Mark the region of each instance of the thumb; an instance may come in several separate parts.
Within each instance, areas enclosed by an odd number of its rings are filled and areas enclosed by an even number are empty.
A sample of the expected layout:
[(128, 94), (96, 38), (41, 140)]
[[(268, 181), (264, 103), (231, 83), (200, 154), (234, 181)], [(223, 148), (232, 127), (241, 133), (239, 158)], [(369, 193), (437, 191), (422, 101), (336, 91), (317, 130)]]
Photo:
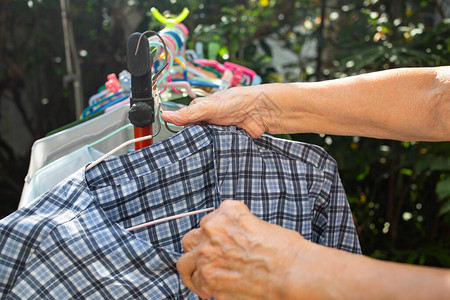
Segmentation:
[(189, 106), (184, 107), (176, 111), (166, 111), (162, 112), (161, 116), (163, 120), (179, 126), (188, 125), (201, 122), (202, 121), (208, 121), (211, 117), (210, 112), (211, 102), (205, 99), (199, 100), (194, 99)]
[(164, 121), (180, 126), (187, 125), (188, 123), (189, 118), (187, 114), (182, 110), (186, 109), (184, 108), (177, 111), (166, 111), (162, 112), (161, 117)]

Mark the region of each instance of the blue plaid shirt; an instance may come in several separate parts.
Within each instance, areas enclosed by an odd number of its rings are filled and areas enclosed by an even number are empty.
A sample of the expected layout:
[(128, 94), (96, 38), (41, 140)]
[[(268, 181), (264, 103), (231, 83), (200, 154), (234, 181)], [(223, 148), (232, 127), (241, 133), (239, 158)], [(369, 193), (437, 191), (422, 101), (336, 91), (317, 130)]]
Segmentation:
[(186, 217), (129, 232), (124, 229), (160, 218), (209, 207), (218, 207), (221, 201), (229, 198), (243, 201), (258, 218), (297, 231), (306, 238), (320, 244), (360, 254), (360, 248), (348, 203), (339, 178), (335, 161), (323, 150), (317, 146), (265, 136), (253, 140), (245, 132), (232, 127), (204, 126), (192, 126), (159, 143), (132, 153), (109, 159), (86, 172), (82, 169), (42, 196), (30, 206), (22, 208), (0, 221), (0, 296), (10, 299), (37, 298), (82, 299), (91, 298), (126, 299), (176, 299), (197, 298), (181, 281), (175, 264), (182, 252), (181, 238), (190, 230), (197, 227), (204, 214)]

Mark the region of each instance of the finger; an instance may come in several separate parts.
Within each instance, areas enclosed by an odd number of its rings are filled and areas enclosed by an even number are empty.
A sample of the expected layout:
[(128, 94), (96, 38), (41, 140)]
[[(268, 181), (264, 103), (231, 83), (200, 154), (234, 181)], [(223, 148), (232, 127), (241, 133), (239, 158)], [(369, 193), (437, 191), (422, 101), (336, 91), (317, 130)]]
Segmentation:
[(201, 229), (194, 229), (185, 234), (183, 238), (182, 237), (182, 242), (183, 248), (185, 253), (190, 251), (198, 245), (200, 241), (201, 233)]
[(162, 112), (161, 117), (164, 121), (174, 124), (179, 126), (188, 125), (188, 118), (186, 114), (186, 112), (182, 111), (186, 108), (183, 108), (177, 111), (166, 111)]
[(192, 276), (196, 269), (196, 264), (197, 256), (195, 251), (191, 251), (191, 252), (186, 253), (179, 258), (176, 264), (177, 269), (179, 273), (184, 284), (192, 291), (198, 295), (199, 293), (195, 287), (192, 281)]
[(250, 212), (250, 211), (247, 205), (241, 201), (230, 199), (225, 199), (220, 205), (218, 210), (227, 210), (233, 209), (242, 210), (246, 212)]
[(248, 132), (251, 137), (254, 138), (258, 138), (262, 136), (266, 130), (265, 129), (262, 124), (258, 124), (263, 122), (256, 119), (258, 117), (254, 116), (249, 116), (248, 118), (244, 119), (241, 123), (237, 124), (238, 127), (243, 129)]
[(201, 228), (208, 222), (213, 218), (216, 216), (217, 212), (217, 210), (215, 210), (209, 213), (200, 220), (200, 228)]
[(190, 105), (182, 108), (176, 111), (166, 111), (161, 114), (162, 119), (166, 121), (180, 126), (185, 125), (197, 123), (203, 121), (207, 121), (212, 117), (211, 112), (211, 107), (215, 104), (205, 97), (200, 100), (196, 99), (192, 101)]
[(226, 199), (228, 200), (224, 200), (220, 205), (219, 208), (208, 214), (204, 217), (202, 219), (200, 222), (200, 228), (204, 227), (207, 223), (211, 221), (212, 219), (217, 218), (217, 215), (222, 213), (223, 211), (236, 210), (234, 209), (242, 210), (245, 212), (251, 212), (248, 208), (243, 202), (231, 199)]
[(208, 299), (212, 297), (211, 293), (205, 290), (204, 283), (199, 274), (201, 273), (196, 269), (193, 273), (191, 279), (194, 286), (197, 291), (196, 294), (202, 298), (203, 299)]

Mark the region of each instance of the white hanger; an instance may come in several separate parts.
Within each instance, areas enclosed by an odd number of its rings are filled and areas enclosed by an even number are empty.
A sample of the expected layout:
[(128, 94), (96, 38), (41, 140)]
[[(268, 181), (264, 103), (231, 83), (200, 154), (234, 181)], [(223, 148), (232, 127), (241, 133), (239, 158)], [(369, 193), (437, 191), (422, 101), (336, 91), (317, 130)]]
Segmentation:
[(130, 140), (123, 143), (107, 153), (96, 160), (87, 166), (86, 167), (86, 171), (92, 168), (100, 163), (107, 158), (121, 149), (133, 143), (134, 143), (150, 139), (157, 135), (149, 135), (147, 136), (146, 136)]
[[(156, 136), (161, 131), (161, 125), (158, 121), (159, 126), (157, 131), (155, 135), (150, 135), (134, 139), (127, 141), (118, 146), (104, 155), (87, 166), (86, 166), (85, 170), (87, 171), (100, 163), (107, 158), (121, 149), (131, 144), (142, 141), (150, 139)], [(156, 224), (176, 219), (187, 216), (194, 215), (215, 210), (212, 206), (211, 208), (202, 209), (190, 212), (180, 214), (155, 220), (148, 222), (135, 226), (126, 229), (127, 231), (131, 231), (150, 226)], [(158, 111), (157, 115), (159, 116), (159, 114), (161, 103), (158, 103), (157, 108), (158, 106)], [(166, 125), (167, 128), (167, 122)]]
[[(148, 222), (135, 226), (125, 229), (128, 231), (132, 231), (146, 227), (156, 224), (172, 220), (187, 216), (194, 215), (215, 210), (211, 206), (210, 208), (202, 209), (190, 212), (180, 214), (155, 220)], [(143, 137), (130, 140), (120, 145), (107, 153), (95, 161), (90, 164), (86, 167), (86, 171), (92, 168), (97, 165), (111, 155), (123, 148), (133, 143), (134, 143), (150, 139), (154, 137), (154, 135), (149, 135)], [(158, 134), (161, 126), (159, 126)]]
[[(211, 206), (210, 208), (202, 209), (190, 212), (180, 214), (155, 220), (148, 222), (135, 226), (125, 229), (128, 231), (132, 231), (146, 227), (156, 224), (172, 220), (187, 216), (194, 215), (215, 210)], [(86, 171), (92, 168), (97, 165), (105, 159), (121, 149), (133, 143), (134, 143), (150, 139), (154, 137), (154, 135), (149, 135), (147, 136), (130, 140), (120, 145), (107, 153), (95, 161), (90, 164), (86, 167)], [(159, 129), (157, 133), (161, 130)]]
[(166, 217), (152, 221), (128, 228), (125, 229), (128, 231), (133, 231), (142, 228), (152, 225), (172, 220), (187, 216), (194, 215), (215, 210), (213, 209), (215, 208), (211, 207), (210, 208), (202, 209), (190, 212), (180, 214), (168, 217)]

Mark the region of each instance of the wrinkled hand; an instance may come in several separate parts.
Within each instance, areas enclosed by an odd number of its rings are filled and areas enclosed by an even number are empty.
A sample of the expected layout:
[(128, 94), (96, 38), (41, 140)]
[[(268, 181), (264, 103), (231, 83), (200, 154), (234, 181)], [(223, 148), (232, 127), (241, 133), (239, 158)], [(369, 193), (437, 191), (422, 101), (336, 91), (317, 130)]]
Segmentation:
[(199, 229), (195, 229), (186, 234), (182, 241), (185, 254), (178, 260), (177, 267), (183, 281), (190, 289), (202, 298), (214, 297), (220, 299), (281, 299), (283, 283), (288, 275), (293, 259), (296, 255), (296, 245), (304, 239), (298, 233), (263, 221), (254, 216), (244, 204), (238, 201), (226, 199), (216, 211), (206, 216), (201, 220)]
[(162, 112), (162, 118), (166, 121), (179, 126), (206, 123), (221, 125), (234, 125), (247, 131), (254, 138), (260, 137), (264, 132), (268, 132), (272, 128), (280, 121), (274, 106), (263, 99), (264, 95), (261, 87), (256, 86), (242, 87), (233, 88), (215, 93), (209, 96), (195, 99), (188, 106), (176, 111)]

